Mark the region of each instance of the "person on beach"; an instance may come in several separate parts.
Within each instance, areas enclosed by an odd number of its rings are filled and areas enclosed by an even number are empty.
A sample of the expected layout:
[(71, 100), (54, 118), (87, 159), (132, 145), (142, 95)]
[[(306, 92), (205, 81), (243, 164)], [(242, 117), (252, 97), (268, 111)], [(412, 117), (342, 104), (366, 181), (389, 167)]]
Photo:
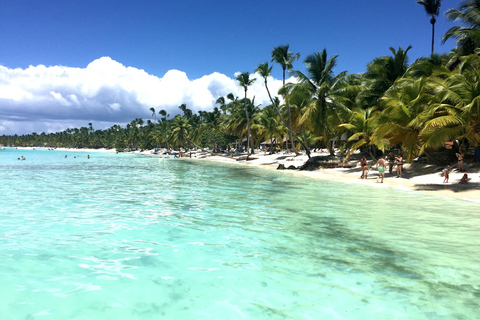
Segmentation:
[(465, 173), (461, 179), (459, 183), (462, 184), (467, 184), (469, 179), (467, 173)]
[(464, 172), (463, 164), (464, 158), (464, 154), (461, 149), (460, 151), (459, 149), (459, 151), (456, 155), (458, 159), (458, 171), (460, 172)]
[(368, 173), (368, 165), (367, 160), (365, 156), (364, 155), (361, 159), (360, 163), (362, 171), (361, 179), (367, 179)]
[(387, 158), (389, 167), (389, 174), (392, 174), (392, 172), (394, 164), (395, 158), (392, 152), (390, 152)]
[(444, 179), (443, 183), (448, 183), (449, 179), (449, 175), (450, 171), (451, 170), (450, 165), (446, 165), (448, 166), (444, 169), (443, 173), (444, 171)]
[(377, 182), (377, 184), (380, 177), (381, 177), (381, 183), (383, 183), (385, 172), (385, 166), (386, 162), (384, 158), (382, 157), (377, 161), (376, 166), (378, 171)]
[(400, 152), (399, 154), (396, 158), (395, 156), (395, 161), (397, 165), (397, 178), (401, 178), (402, 177), (403, 161), (403, 156)]

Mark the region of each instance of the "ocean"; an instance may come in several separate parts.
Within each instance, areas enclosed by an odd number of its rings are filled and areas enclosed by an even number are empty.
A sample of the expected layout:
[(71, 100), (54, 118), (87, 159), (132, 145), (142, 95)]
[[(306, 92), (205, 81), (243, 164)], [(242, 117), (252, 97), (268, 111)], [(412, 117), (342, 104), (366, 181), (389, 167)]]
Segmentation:
[(401, 190), (297, 177), (287, 173), (246, 166), (185, 159), (155, 158), (129, 154), (71, 152), (44, 150), (20, 150), (8, 148), (0, 151), (0, 315), (1, 319), (355, 319), (476, 319), (480, 313), (480, 204)]

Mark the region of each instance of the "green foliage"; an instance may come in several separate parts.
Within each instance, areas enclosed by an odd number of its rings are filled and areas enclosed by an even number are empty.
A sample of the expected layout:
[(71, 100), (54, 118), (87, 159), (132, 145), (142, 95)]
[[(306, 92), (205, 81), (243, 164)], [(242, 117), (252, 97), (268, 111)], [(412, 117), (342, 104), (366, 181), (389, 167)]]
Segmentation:
[(212, 129), (208, 130), (205, 130), (200, 136), (199, 141), (199, 145), (204, 148), (208, 147), (211, 149), (216, 149), (220, 146), (224, 146), (228, 144), (228, 140), (224, 135), (217, 131)]

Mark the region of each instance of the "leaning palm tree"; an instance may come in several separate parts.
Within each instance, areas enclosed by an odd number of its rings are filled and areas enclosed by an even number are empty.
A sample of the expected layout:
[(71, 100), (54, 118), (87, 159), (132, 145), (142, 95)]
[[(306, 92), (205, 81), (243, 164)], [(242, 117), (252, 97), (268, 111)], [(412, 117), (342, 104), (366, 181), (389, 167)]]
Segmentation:
[(436, 18), (439, 14), (439, 10), (441, 5), (441, 0), (417, 0), (417, 3), (423, 6), (427, 15), (431, 16), (430, 22), (432, 25), (432, 35), (431, 52), (432, 56), (434, 53), (434, 42), (435, 28)]
[[(282, 66), (283, 74), (283, 86), (285, 86), (285, 78), (286, 70), (292, 70), (293, 66), (292, 62), (300, 58), (300, 54), (298, 53), (295, 54), (289, 51), (289, 45), (284, 45), (280, 46), (274, 48), (271, 54), (272, 58), (271, 62), (276, 62)], [(291, 128), (292, 126), (290, 107), (287, 102), (288, 122), (288, 127)], [(293, 137), (291, 129), (290, 131), (290, 140), (293, 149)]]
[(244, 89), (245, 96), (244, 99), (244, 106), (247, 122), (247, 131), (248, 129), (247, 136), (247, 161), (250, 154), (250, 144), (251, 136), (250, 121), (248, 113), (247, 104), (247, 94), (248, 86), (252, 85), (253, 83), (256, 79), (255, 78), (251, 79), (250, 80), (250, 76), (249, 72), (245, 72), (240, 74), (235, 78)]

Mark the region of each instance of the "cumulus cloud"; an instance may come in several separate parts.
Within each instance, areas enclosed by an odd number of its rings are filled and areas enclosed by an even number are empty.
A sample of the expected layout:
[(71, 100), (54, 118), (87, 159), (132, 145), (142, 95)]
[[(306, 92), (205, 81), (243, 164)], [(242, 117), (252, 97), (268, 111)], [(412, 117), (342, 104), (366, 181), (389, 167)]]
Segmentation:
[[(178, 106), (184, 103), (195, 112), (202, 110), (212, 110), (218, 97), (231, 93), (243, 98), (243, 89), (238, 86), (235, 79), (216, 72), (193, 80), (189, 79), (186, 73), (178, 70), (171, 69), (161, 78), (134, 67), (127, 67), (108, 57), (102, 57), (92, 62), (85, 68), (77, 68), (61, 66), (31, 66), (25, 69), (11, 69), (0, 65), (0, 134), (22, 134), (34, 132), (57, 132), (73, 127), (86, 126), (91, 121), (96, 129), (103, 129), (116, 124), (125, 124), (136, 118), (152, 119), (150, 110), (151, 106), (157, 110), (166, 109), (171, 116), (180, 113)], [(263, 80), (260, 76), (253, 74), (258, 80), (249, 88), (248, 95), (251, 99), (255, 95), (255, 102), (264, 105), (269, 104), (269, 99), (265, 89)], [(281, 80), (269, 78), (269, 86), (272, 94), (276, 94), (281, 86)]]

